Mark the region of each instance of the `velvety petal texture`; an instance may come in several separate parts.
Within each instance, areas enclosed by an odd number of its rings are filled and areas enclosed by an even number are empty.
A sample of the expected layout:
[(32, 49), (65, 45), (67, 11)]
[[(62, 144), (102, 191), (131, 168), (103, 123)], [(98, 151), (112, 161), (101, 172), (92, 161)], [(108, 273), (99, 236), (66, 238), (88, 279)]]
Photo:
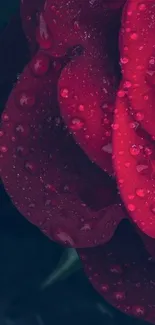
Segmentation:
[(153, 106), (154, 100), (155, 46), (154, 38), (155, 26), (155, 9), (154, 0), (114, 0), (37, 0), (33, 1), (21, 0), (22, 27), (27, 38), (31, 55), (30, 61), (24, 69), (12, 90), (1, 118), (0, 135), (0, 176), (8, 193), (17, 209), (51, 239), (64, 245), (77, 248), (90, 281), (100, 294), (112, 304), (123, 312), (155, 324), (155, 263), (155, 158), (154, 143), (155, 139)]
[(107, 244), (98, 248), (84, 249), (78, 250), (80, 256), (86, 273), (94, 287), (108, 302), (120, 310), (132, 316), (154, 323), (155, 319), (154, 293), (155, 291), (155, 262), (146, 251), (142, 242), (131, 225), (127, 221), (121, 223), (111, 241)]

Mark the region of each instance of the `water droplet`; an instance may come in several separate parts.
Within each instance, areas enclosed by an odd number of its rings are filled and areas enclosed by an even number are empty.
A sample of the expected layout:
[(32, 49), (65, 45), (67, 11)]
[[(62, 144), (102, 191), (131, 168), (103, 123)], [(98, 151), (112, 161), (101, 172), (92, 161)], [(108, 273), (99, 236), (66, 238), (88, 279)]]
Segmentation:
[(123, 271), (120, 265), (112, 265), (110, 268), (110, 272), (116, 274), (122, 274), (123, 272)]
[(26, 161), (25, 164), (25, 168), (29, 173), (34, 174), (36, 172), (37, 168), (36, 164), (33, 162)]
[(130, 203), (131, 204), (127, 204), (129, 205), (127, 206), (129, 211), (132, 212), (134, 212), (136, 208), (135, 205)]
[(109, 291), (109, 285), (107, 284), (102, 284), (101, 288), (102, 292), (106, 293), (107, 292)]
[(136, 115), (136, 120), (138, 121), (142, 121), (144, 118), (144, 114), (141, 112), (137, 112)]
[(127, 64), (129, 61), (130, 60), (126, 57), (124, 57), (120, 59), (120, 62), (123, 64)]
[(66, 98), (70, 97), (69, 96), (69, 92), (67, 88), (62, 88), (64, 89), (61, 89), (60, 93), (61, 97)]
[(143, 175), (144, 175), (149, 172), (148, 171), (149, 166), (145, 163), (140, 163), (138, 164), (137, 164), (136, 168), (137, 172)]
[(137, 197), (138, 196), (142, 198), (145, 197), (146, 193), (146, 190), (142, 188), (139, 188), (137, 189), (136, 190)]
[(77, 117), (76, 119), (76, 117), (72, 119), (70, 127), (73, 131), (77, 131), (83, 128), (84, 124), (84, 122), (80, 119)]
[(9, 150), (8, 149), (7, 147), (3, 145), (4, 146), (0, 146), (0, 151), (1, 153), (5, 153)]
[(118, 130), (119, 128), (119, 124), (117, 123), (113, 123), (111, 126), (113, 130)]
[(90, 224), (87, 223), (83, 225), (80, 229), (82, 231), (90, 231), (91, 229), (91, 228)]
[(58, 240), (64, 244), (69, 244), (70, 246), (74, 246), (74, 242), (72, 238), (67, 234), (67, 233), (60, 231), (56, 233), (56, 236)]
[(48, 207), (52, 205), (52, 200), (50, 199), (46, 199), (44, 205), (45, 203), (45, 207)]
[(110, 143), (102, 147), (102, 151), (106, 152), (107, 153), (112, 154), (112, 143)]
[(38, 76), (42, 76), (47, 73), (47, 72), (49, 69), (50, 63), (50, 59), (47, 55), (43, 54), (40, 54), (38, 55), (33, 59), (31, 64), (31, 68), (34, 74)]
[(123, 98), (125, 96), (126, 92), (124, 90), (120, 90), (117, 92), (117, 96), (120, 98)]
[(138, 38), (138, 34), (135, 32), (134, 32), (130, 34), (130, 39), (133, 40), (137, 40)]
[(130, 147), (130, 152), (132, 156), (136, 156), (139, 155), (140, 151), (140, 150), (139, 146), (133, 145)]
[(125, 300), (126, 296), (125, 292), (121, 291), (123, 292), (114, 292), (114, 298), (119, 301)]
[(1, 138), (4, 134), (4, 131), (0, 130), (0, 136)]
[(138, 7), (139, 11), (145, 11), (146, 9), (146, 4), (142, 3), (137, 5), (139, 6)]
[(84, 110), (84, 105), (80, 104), (78, 107), (78, 110), (81, 112), (85, 111)]
[(54, 193), (55, 192), (56, 193), (57, 192), (55, 186), (51, 184), (46, 184), (45, 187), (46, 190)]
[(28, 206), (30, 209), (34, 209), (36, 206), (37, 205), (33, 202), (28, 205)]
[(2, 113), (2, 118), (1, 116), (2, 121), (7, 122), (9, 121), (9, 117), (8, 114), (4, 113)]
[(135, 196), (133, 194), (129, 194), (128, 197), (129, 200), (133, 200)]
[(139, 123), (135, 121), (134, 121), (129, 124), (129, 125), (131, 129), (135, 129), (135, 130), (139, 127)]
[(27, 155), (29, 152), (28, 148), (22, 146), (18, 146), (16, 149), (17, 154), (22, 157)]
[(18, 136), (28, 136), (30, 132), (29, 126), (27, 125), (22, 124), (18, 124), (17, 126), (16, 124), (15, 131)]
[(33, 107), (35, 104), (35, 97), (33, 93), (32, 95), (32, 92), (28, 90), (26, 91), (21, 91), (21, 92), (17, 94), (16, 98), (18, 103), (20, 106), (20, 107), (28, 109)]
[(144, 150), (145, 154), (148, 156), (152, 155), (152, 149), (148, 147), (145, 147)]
[(123, 88), (126, 89), (127, 89), (131, 88), (132, 85), (130, 81), (125, 81), (123, 85)]
[(150, 208), (151, 211), (154, 215), (155, 213), (155, 203), (151, 205)]
[(141, 317), (145, 315), (146, 311), (144, 307), (142, 306), (133, 306), (132, 309), (133, 314), (137, 317)]
[(80, 25), (78, 21), (75, 21), (74, 24), (74, 28), (76, 31), (80, 30)]

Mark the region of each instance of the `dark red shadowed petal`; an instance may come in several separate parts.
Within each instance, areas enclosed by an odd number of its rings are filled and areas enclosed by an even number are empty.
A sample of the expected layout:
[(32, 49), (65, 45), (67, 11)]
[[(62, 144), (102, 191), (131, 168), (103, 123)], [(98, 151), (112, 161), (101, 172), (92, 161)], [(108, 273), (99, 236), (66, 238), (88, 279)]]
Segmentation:
[(73, 53), (80, 50), (80, 57), (73, 56), (72, 60), (63, 71), (60, 78), (58, 90), (60, 107), (62, 115), (69, 129), (72, 133), (76, 140), (92, 161), (96, 162), (100, 167), (111, 174), (113, 173), (111, 158), (112, 151), (111, 142), (111, 127), (113, 116), (113, 109), (115, 97), (116, 85), (116, 81), (113, 76), (114, 72), (110, 63), (107, 57), (107, 52), (105, 36), (105, 22), (103, 18), (103, 7), (100, 13), (92, 8), (89, 1), (71, 1), (59, 0), (54, 2), (48, 1), (44, 12), (42, 16), (46, 23), (52, 40), (49, 52), (53, 55), (60, 56), (65, 54), (73, 48)]
[[(104, 63), (104, 59), (102, 60), (97, 59), (96, 64), (93, 59), (85, 55), (71, 62), (62, 72), (59, 82), (59, 100), (61, 113), (69, 129), (74, 135), (75, 139), (91, 160), (95, 162), (103, 169), (111, 174), (113, 173), (112, 160), (112, 150), (111, 129), (113, 118), (112, 110), (113, 111), (115, 88), (114, 90), (114, 82), (113, 78), (106, 75)], [(90, 54), (89, 47), (88, 50)]]
[(154, 37), (155, 33), (155, 11), (154, 0), (141, 1), (139, 0), (128, 0), (128, 1), (124, 8), (122, 27), (120, 38), (120, 48), (121, 60), (124, 83), (124, 88), (126, 89), (130, 103), (130, 110), (136, 121), (140, 122), (147, 132), (154, 136), (155, 136), (155, 132), (154, 121), (155, 117), (154, 104), (155, 98), (154, 94), (155, 76), (155, 41)]
[(127, 110), (128, 107), (126, 98), (118, 98), (116, 104), (115, 122), (118, 126), (118, 129), (114, 131), (113, 135), (114, 157), (114, 161), (116, 173), (121, 195), (129, 212), (129, 213), (133, 220), (142, 231), (149, 236), (155, 238), (155, 188), (154, 190), (155, 182), (155, 158), (154, 143), (151, 143), (144, 132), (139, 127), (137, 123), (133, 121)]
[(115, 182), (104, 173), (92, 164), (75, 143), (71, 137), (67, 132), (62, 122), (57, 108), (56, 93), (56, 86), (60, 74), (61, 60), (55, 61), (44, 52), (40, 51), (32, 61), (25, 69), (17, 85), (13, 90), (10, 96), (5, 110), (2, 116), (2, 128), (0, 132), (0, 164), (1, 176), (6, 189), (19, 211), (34, 224), (38, 226), (44, 233), (52, 239), (60, 242), (69, 246), (81, 247), (94, 246), (105, 242), (111, 238), (120, 221), (125, 217), (120, 205), (115, 186)]
[(38, 23), (38, 18), (39, 14), (43, 9), (45, 1), (46, 0), (21, 0), (20, 12), (22, 21), (22, 25), (27, 38), (30, 46), (31, 54), (33, 54), (35, 53), (37, 49), (36, 34), (36, 27), (39, 22)]
[(110, 242), (101, 247), (86, 249), (79, 249), (78, 252), (80, 255), (86, 274), (94, 287), (108, 302), (120, 310), (130, 315), (150, 322), (154, 324), (155, 322), (155, 306), (154, 302), (155, 290), (155, 264), (146, 251), (140, 239), (134, 230), (134, 227), (127, 222), (123, 221), (119, 226)]

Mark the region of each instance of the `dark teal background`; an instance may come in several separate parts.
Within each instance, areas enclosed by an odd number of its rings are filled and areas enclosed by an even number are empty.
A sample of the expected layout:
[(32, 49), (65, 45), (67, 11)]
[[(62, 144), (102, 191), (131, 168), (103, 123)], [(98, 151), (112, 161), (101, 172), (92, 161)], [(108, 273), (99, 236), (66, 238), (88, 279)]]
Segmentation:
[(19, 9), (19, 2), (21, 1), (17, 0), (1, 0), (0, 3), (0, 29), (3, 28), (13, 15), (17, 13)]

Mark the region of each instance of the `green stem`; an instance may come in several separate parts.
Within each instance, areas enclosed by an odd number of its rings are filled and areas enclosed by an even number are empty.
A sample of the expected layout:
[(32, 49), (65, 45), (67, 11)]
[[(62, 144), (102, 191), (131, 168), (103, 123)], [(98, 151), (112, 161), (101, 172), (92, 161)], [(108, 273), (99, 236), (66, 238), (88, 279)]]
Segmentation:
[(41, 285), (41, 288), (39, 289), (43, 290), (50, 286), (59, 280), (62, 280), (68, 277), (81, 268), (81, 264), (77, 253), (75, 249), (71, 248), (66, 248), (56, 268), (45, 280)]

